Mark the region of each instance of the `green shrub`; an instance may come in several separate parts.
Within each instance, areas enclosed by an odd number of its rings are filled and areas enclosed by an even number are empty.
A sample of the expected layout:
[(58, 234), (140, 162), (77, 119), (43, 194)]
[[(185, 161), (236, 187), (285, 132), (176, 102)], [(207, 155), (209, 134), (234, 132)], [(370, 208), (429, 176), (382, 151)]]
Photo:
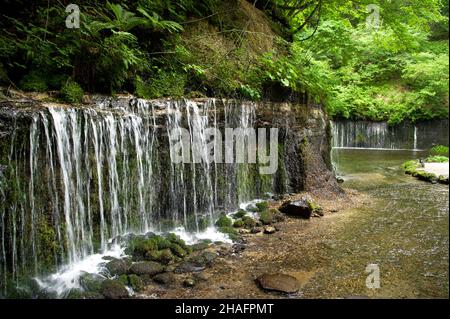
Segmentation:
[(432, 155), (441, 156), (448, 156), (449, 154), (449, 147), (441, 145), (438, 145), (431, 148), (430, 152)]
[(410, 174), (414, 174), (417, 169), (419, 168), (419, 162), (415, 160), (411, 160), (402, 164), (402, 167), (405, 171), (405, 173)]
[(48, 86), (46, 82), (45, 75), (44, 75), (40, 73), (31, 71), (28, 75), (24, 76), (24, 77), (20, 83), (20, 87), (25, 91), (29, 91), (42, 92), (48, 90)]
[(69, 80), (63, 86), (60, 93), (63, 100), (70, 103), (80, 103), (82, 100), (84, 94), (83, 90), (79, 84), (73, 81)]
[(445, 163), (449, 162), (449, 158), (445, 156), (431, 156), (426, 159), (426, 162), (431, 163)]
[(142, 98), (151, 99), (165, 97), (182, 97), (184, 94), (186, 83), (186, 74), (182, 73), (166, 71), (159, 70), (155, 76), (145, 81), (141, 77), (137, 77), (135, 82), (136, 90), (136, 95)]

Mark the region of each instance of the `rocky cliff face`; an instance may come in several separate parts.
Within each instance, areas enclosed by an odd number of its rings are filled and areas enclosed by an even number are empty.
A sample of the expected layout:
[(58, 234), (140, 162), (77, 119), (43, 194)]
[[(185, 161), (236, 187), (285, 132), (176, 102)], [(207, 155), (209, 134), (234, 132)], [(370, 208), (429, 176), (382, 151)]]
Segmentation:
[[(328, 118), (319, 107), (282, 103), (255, 103), (210, 99), (186, 101), (157, 100), (147, 101), (124, 97), (120, 98), (94, 98), (92, 102), (79, 106), (16, 100), (1, 102), (0, 109), (0, 264), (1, 277), (5, 279), (17, 279), (28, 273), (44, 273), (55, 269), (61, 264), (74, 262), (106, 247), (109, 239), (130, 231), (165, 230), (182, 226), (193, 232), (200, 231), (212, 224), (221, 213), (235, 209), (239, 203), (276, 194), (317, 190), (335, 192), (341, 192), (330, 170), (330, 131)], [(199, 140), (200, 153), (206, 152), (209, 140), (205, 134), (207, 128), (214, 128), (223, 133), (226, 128), (255, 128), (278, 129), (277, 153), (278, 168), (274, 174), (264, 176), (260, 170), (261, 164), (235, 163), (184, 163), (176, 164), (171, 161), (170, 148), (175, 142), (168, 137), (174, 131), (188, 131), (188, 140)]]

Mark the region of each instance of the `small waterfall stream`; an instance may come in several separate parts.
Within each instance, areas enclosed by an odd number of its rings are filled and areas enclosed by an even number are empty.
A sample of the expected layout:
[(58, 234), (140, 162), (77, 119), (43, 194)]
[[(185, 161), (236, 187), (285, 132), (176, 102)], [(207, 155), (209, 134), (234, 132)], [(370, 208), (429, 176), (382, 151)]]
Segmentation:
[(335, 148), (355, 148), (399, 150), (425, 150), (436, 144), (448, 145), (449, 141), (448, 124), (448, 120), (433, 120), (435, 121), (421, 122), (414, 124), (405, 122), (395, 126), (390, 126), (385, 122), (353, 121), (332, 121), (332, 128), (333, 140), (332, 145)]
[(223, 101), (224, 109), (220, 115), (216, 107), (216, 100), (210, 99), (201, 104), (191, 101), (171, 101), (155, 103), (139, 100), (123, 103), (111, 100), (99, 101), (95, 107), (67, 108), (53, 105), (33, 114), (27, 137), (17, 129), (11, 142), (8, 167), (0, 172), (0, 197), (3, 203), (0, 207), (0, 247), (2, 288), (4, 292), (9, 281), (17, 283), (25, 276), (41, 275), (59, 270), (62, 266), (74, 264), (111, 248), (111, 240), (128, 233), (144, 233), (148, 231), (166, 231), (180, 227), (190, 232), (200, 232), (212, 225), (218, 214), (236, 208), (240, 202), (257, 198), (265, 193), (274, 191), (274, 176), (259, 176), (254, 164), (210, 164), (194, 158), (192, 163), (173, 163), (169, 150), (174, 142), (168, 137), (173, 130), (188, 130), (191, 141), (201, 141), (195, 144), (199, 149), (192, 153), (208, 156), (208, 127), (219, 128), (219, 123), (227, 127), (253, 127), (255, 123), (255, 104)]

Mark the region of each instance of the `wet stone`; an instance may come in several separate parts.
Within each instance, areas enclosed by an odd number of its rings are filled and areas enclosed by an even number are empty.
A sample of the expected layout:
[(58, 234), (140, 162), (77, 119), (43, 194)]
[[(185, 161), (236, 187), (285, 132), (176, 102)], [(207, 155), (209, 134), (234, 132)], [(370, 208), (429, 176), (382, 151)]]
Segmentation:
[(139, 262), (135, 263), (130, 267), (129, 272), (130, 274), (143, 275), (148, 275), (152, 276), (162, 272), (164, 271), (164, 267), (159, 263), (150, 261), (148, 262)]
[(174, 274), (172, 273), (160, 273), (153, 277), (153, 280), (158, 283), (164, 285), (168, 285), (173, 284), (176, 280), (176, 278)]
[(294, 277), (289, 275), (283, 274), (264, 274), (256, 279), (257, 283), (265, 290), (271, 291), (275, 291), (290, 294), (298, 292), (299, 288), (299, 284), (298, 280)]
[(186, 273), (191, 273), (200, 272), (204, 270), (205, 268), (205, 266), (199, 266), (192, 262), (186, 261), (185, 261), (176, 267), (174, 272), (177, 274)]
[(121, 281), (106, 279), (108, 280), (103, 281), (101, 288), (101, 292), (104, 297), (108, 299), (123, 299), (128, 297), (129, 295), (127, 290), (124, 284), (120, 282)]

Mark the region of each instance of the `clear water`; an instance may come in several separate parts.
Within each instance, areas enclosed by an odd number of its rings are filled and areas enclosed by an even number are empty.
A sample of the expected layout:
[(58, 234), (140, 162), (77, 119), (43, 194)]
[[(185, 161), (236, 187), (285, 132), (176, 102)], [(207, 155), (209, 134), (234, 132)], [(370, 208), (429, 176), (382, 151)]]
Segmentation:
[[(355, 205), (351, 212), (338, 217), (343, 221), (333, 237), (329, 238), (330, 246), (324, 253), (330, 259), (325, 269), (304, 295), (312, 297), (341, 298), (352, 296), (367, 296), (377, 298), (448, 298), (449, 234), (449, 187), (445, 185), (435, 185), (417, 180), (411, 176), (405, 175), (400, 166), (404, 161), (425, 156), (425, 152), (403, 151), (384, 151), (349, 149), (334, 149), (335, 168), (345, 179), (343, 186), (347, 189), (354, 189), (370, 197), (361, 205)], [(377, 264), (380, 270), (381, 287), (377, 289), (370, 289), (365, 285), (367, 274), (364, 269), (370, 264)]]

